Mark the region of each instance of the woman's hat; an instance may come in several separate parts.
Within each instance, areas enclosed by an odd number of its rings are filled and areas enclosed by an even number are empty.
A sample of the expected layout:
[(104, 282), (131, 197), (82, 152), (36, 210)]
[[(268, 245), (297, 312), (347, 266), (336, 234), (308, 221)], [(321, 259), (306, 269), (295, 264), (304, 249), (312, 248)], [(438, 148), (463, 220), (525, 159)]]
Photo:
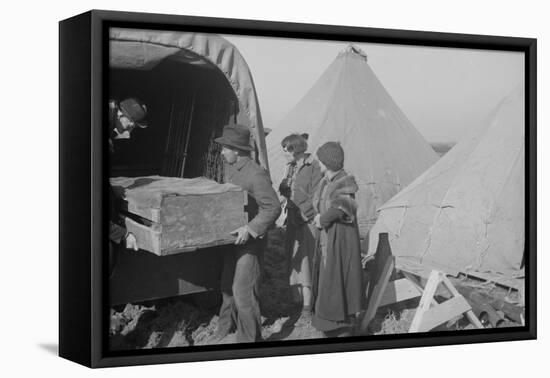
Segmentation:
[(334, 172), (338, 171), (343, 168), (344, 160), (344, 152), (339, 142), (327, 142), (317, 149), (317, 156), (320, 161), (329, 169)]

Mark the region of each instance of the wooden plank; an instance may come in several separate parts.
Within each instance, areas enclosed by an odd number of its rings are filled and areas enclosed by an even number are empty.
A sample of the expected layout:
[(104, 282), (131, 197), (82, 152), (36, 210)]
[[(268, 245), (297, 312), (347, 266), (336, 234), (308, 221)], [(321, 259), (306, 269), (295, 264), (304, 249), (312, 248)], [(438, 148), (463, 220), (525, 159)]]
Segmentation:
[(455, 287), (471, 304), (478, 312), (483, 309), (477, 303), (479, 296), (484, 303), (492, 307), (497, 311), (501, 311), (510, 319), (519, 324), (522, 322), (521, 318), (524, 314), (524, 310), (522, 306), (511, 304), (500, 298), (493, 297), (473, 287), (462, 285), (459, 282)]
[(483, 272), (467, 271), (465, 272), (461, 272), (467, 276), (489, 282), (493, 282), (498, 285), (520, 291), (524, 286), (525, 277), (521, 276), (516, 278), (510, 278), (502, 277), (498, 274), (494, 274)]
[(365, 332), (370, 322), (374, 317), (379, 306), (394, 268), (394, 259), (391, 255), (387, 260), (379, 280), (374, 288), (368, 304), (366, 313), (363, 318), (361, 322), (361, 331)]
[(207, 246), (232, 243), (236, 239), (229, 233), (246, 224), (242, 192), (232, 192), (207, 195), (170, 196), (163, 199), (161, 213), (162, 233), (161, 246), (164, 254), (169, 254), (187, 249), (193, 250)]
[[(410, 272), (401, 271), (402, 274), (418, 289), (420, 293), (423, 293), (424, 289), (424, 287), (418, 282), (422, 281), (418, 278), (413, 274), (409, 273)], [(433, 297), (432, 300), (432, 305), (437, 305), (438, 303)]]
[(448, 300), (430, 309), (424, 313), (416, 332), (426, 332), (450, 320), (471, 310), (471, 308), (467, 301), (460, 295)]
[(465, 315), (468, 319), (475, 327), (479, 329), (483, 329), (484, 327), (480, 320), (477, 317), (473, 311), (474, 310), (468, 310)]
[[(429, 277), (429, 272), (426, 276), (425, 272), (419, 272), (413, 273), (409, 271), (403, 270), (398, 269), (402, 274), (412, 280), (423, 290), (423, 288), (426, 284)], [(445, 286), (441, 285), (436, 289), (435, 297), (442, 297), (448, 299), (452, 297), (451, 293), (447, 290)], [(434, 299), (434, 304), (438, 303)], [(415, 277), (414, 281), (412, 277)]]
[[(460, 297), (464, 298), (462, 296), (457, 290), (447, 277), (443, 274), (442, 281), (443, 284), (452, 295), (456, 297)], [(477, 317), (472, 310), (471, 305), (469, 311), (465, 312), (468, 319), (476, 328), (480, 329), (484, 328), (481, 322)]]
[(442, 283), (453, 296), (459, 296), (460, 294), (454, 286), (450, 281), (445, 275), (442, 275)]
[(415, 298), (422, 296), (422, 291), (418, 289), (416, 285), (411, 282), (408, 278), (401, 279), (389, 282), (387, 286), (383, 296), (380, 302), (379, 307), (381, 307), (396, 303)]
[(236, 237), (234, 236), (229, 236), (229, 237), (222, 239), (211, 241), (213, 242), (204, 243), (200, 245), (184, 247), (184, 248), (172, 250), (163, 250), (162, 253), (163, 256), (167, 256), (187, 252), (191, 252), (203, 249), (225, 245), (234, 244)]
[(399, 271), (423, 278), (427, 280), (433, 270), (431, 270), (415, 262), (411, 261), (407, 259), (399, 258), (399, 256), (396, 260), (396, 269)]
[(416, 258), (405, 257), (401, 256), (396, 256), (396, 270), (407, 271), (427, 279), (432, 271), (435, 270), (442, 272), (446, 274), (455, 277), (459, 275), (459, 271), (450, 267), (438, 264), (428, 261), (422, 261), (422, 263)]
[(441, 280), (441, 273), (435, 270), (433, 270), (430, 274), (429, 278), (426, 285), (418, 307), (408, 332), (419, 332), (423, 316), (429, 309), (438, 286)]
[(125, 226), (128, 232), (132, 233), (136, 237), (138, 248), (144, 250), (151, 252), (157, 255), (162, 255), (161, 246), (161, 234), (160, 227), (148, 227), (144, 225), (140, 224), (129, 218), (125, 216)]
[(146, 208), (140, 207), (136, 204), (132, 202), (129, 202), (126, 200), (123, 201), (122, 209), (128, 211), (128, 212), (157, 223), (160, 223), (160, 208), (155, 208), (148, 207)]
[(152, 208), (150, 209), (151, 213), (151, 221), (156, 223), (160, 223), (161, 221), (161, 209), (159, 208)]

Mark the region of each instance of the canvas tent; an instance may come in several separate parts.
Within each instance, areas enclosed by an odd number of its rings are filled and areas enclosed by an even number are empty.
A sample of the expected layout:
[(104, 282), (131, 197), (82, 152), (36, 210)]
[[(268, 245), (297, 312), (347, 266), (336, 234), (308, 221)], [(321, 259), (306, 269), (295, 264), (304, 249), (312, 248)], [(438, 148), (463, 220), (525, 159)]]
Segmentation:
[[(451, 274), (462, 272), (480, 273), (498, 282), (510, 281), (522, 275), (521, 268), (524, 250), (525, 162), (524, 139), (524, 86), (522, 82), (515, 90), (500, 103), (492, 113), (486, 126), (473, 137), (460, 142), (437, 163), (396, 196), (381, 207), (379, 216), (371, 235), (388, 232), (393, 253), (401, 258), (425, 265), (437, 267)], [(375, 251), (376, 239), (371, 238), (369, 250)]]
[[(118, 100), (130, 96), (140, 98), (148, 107), (148, 128), (136, 130), (130, 140), (115, 140), (115, 153), (110, 159), (111, 177), (126, 176), (130, 177), (155, 175), (192, 178), (202, 176), (221, 181), (223, 173), (223, 164), (219, 145), (212, 140), (222, 134), (223, 126), (230, 122), (237, 122), (250, 127), (254, 158), (268, 169), (263, 127), (258, 101), (251, 73), (243, 57), (233, 45), (221, 37), (213, 34), (111, 28), (109, 36), (109, 96)], [(144, 251), (119, 251), (117, 264), (110, 282), (110, 300), (112, 304), (135, 302), (217, 289), (224, 247), (215, 247), (187, 253), (160, 257)]]
[(356, 47), (351, 45), (342, 51), (302, 99), (269, 135), (267, 139), (268, 153), (273, 181), (275, 185), (281, 181), (285, 168), (285, 163), (280, 144), (281, 140), (290, 133), (309, 133), (309, 151), (314, 153), (319, 146), (328, 141), (339, 141), (343, 146), (346, 158), (345, 169), (356, 176), (360, 189), (358, 196), (360, 232), (364, 235), (375, 221), (376, 209), (407, 185), (439, 159), (435, 152), (418, 132), (393, 100), (368, 64), (366, 55)]

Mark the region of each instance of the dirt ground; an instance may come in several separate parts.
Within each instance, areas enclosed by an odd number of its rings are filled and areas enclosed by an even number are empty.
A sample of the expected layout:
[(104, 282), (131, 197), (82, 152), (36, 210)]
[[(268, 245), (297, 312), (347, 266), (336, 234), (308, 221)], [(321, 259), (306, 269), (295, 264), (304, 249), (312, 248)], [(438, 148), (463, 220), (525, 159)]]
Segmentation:
[[(216, 329), (218, 318), (217, 314), (221, 300), (218, 292), (208, 292), (199, 294), (163, 299), (144, 303), (128, 304), (111, 309), (110, 346), (112, 350), (160, 348), (210, 344), (210, 339)], [(302, 316), (299, 308), (290, 304), (289, 295), (288, 279), (286, 275), (284, 249), (284, 232), (281, 228), (269, 232), (267, 249), (264, 255), (264, 264), (260, 286), (260, 302), (262, 318), (262, 336), (265, 341), (323, 338), (323, 334), (316, 330), (311, 324), (311, 318)], [(367, 334), (387, 334), (406, 333), (413, 319), (418, 299), (409, 301), (386, 307), (380, 309), (371, 323)], [(472, 328), (465, 319), (460, 318), (439, 327), (435, 330), (455, 330)], [(234, 334), (216, 343), (217, 344), (234, 342)]]

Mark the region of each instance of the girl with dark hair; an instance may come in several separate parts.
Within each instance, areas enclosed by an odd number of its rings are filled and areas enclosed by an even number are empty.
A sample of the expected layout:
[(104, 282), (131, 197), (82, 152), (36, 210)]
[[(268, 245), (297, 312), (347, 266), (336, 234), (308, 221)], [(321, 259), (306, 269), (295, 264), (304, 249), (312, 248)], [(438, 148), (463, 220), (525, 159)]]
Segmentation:
[(307, 142), (303, 135), (291, 134), (282, 140), (281, 144), (287, 163), (284, 177), (279, 187), (279, 191), (284, 199), (283, 206), (287, 211), (285, 248), (289, 259), (289, 280), (293, 302), (302, 306), (302, 316), (309, 318), (311, 314), (312, 298), (311, 263), (318, 231), (313, 224), (314, 214), (312, 199), (322, 177), (319, 164), (310, 154), (306, 153), (307, 147)]

